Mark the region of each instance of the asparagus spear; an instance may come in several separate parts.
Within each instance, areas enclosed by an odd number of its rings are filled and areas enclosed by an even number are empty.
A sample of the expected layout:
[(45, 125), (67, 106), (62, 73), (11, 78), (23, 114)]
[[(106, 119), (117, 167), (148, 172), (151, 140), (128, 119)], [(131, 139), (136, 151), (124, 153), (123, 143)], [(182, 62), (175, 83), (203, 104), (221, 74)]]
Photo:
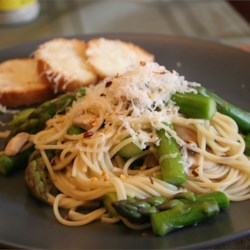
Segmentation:
[[(25, 181), (26, 185), (33, 196), (38, 199), (44, 202), (48, 203), (48, 194), (57, 192), (57, 190), (49, 178), (47, 169), (43, 159), (40, 155), (41, 154), (37, 154), (29, 163), (25, 171)], [(47, 156), (50, 160), (53, 157), (54, 153), (53, 151), (47, 151)]]
[[(36, 109), (23, 111), (18, 115), (14, 117), (11, 123), (11, 131), (10, 135), (7, 139), (7, 141), (17, 134), (21, 132), (27, 132), (31, 134), (38, 132), (44, 128), (48, 119), (52, 118), (55, 114), (60, 113), (65, 113), (68, 107), (70, 107), (76, 98), (85, 94), (85, 88), (79, 88), (73, 92), (62, 95), (52, 100), (46, 102), (37, 107)], [(21, 168), (27, 166), (29, 155), (33, 152), (33, 147), (28, 149), (21, 152), (14, 156), (8, 156), (3, 153), (0, 156), (0, 174), (7, 175), (16, 169)]]
[[(172, 98), (180, 108), (180, 113), (190, 117), (210, 120), (216, 112), (216, 105), (219, 112), (220, 112), (234, 119), (238, 125), (241, 132), (246, 133), (250, 133), (250, 113), (243, 110), (224, 100), (217, 95), (209, 91), (203, 87), (198, 87), (197, 89), (199, 94), (185, 93), (184, 94), (176, 93)], [(246, 155), (250, 155), (250, 134), (245, 137), (246, 146), (245, 153)]]
[(171, 183), (175, 185), (179, 185), (184, 183), (186, 179), (184, 170), (183, 165), (181, 161), (181, 155), (177, 144), (174, 138), (170, 136), (169, 138), (165, 135), (165, 131), (162, 129), (157, 132), (157, 133), (160, 139), (160, 144), (158, 148), (159, 157), (160, 161), (160, 165), (162, 177), (164, 181)]
[(13, 118), (11, 122), (11, 126), (14, 127), (23, 122), (27, 119), (28, 119), (29, 115), (34, 111), (34, 108), (29, 108), (25, 109), (21, 111), (16, 115)]
[(190, 192), (185, 192), (179, 193), (170, 198), (162, 197), (163, 196), (157, 197), (152, 196), (145, 199), (130, 198), (126, 200), (122, 200), (113, 202), (112, 205), (119, 214), (134, 223), (140, 223), (149, 221), (149, 215), (162, 211), (168, 210), (181, 205), (188, 204), (192, 204), (196, 202), (203, 202), (209, 200), (214, 200), (218, 205), (221, 210), (229, 206), (229, 200), (225, 193), (220, 191), (216, 191), (210, 193), (199, 195), (194, 194), (196, 193)]
[(20, 169), (26, 166), (30, 154), (33, 152), (34, 148), (35, 147), (31, 147), (13, 156), (7, 156), (6, 154), (2, 153), (0, 156), (0, 174), (4, 175), (8, 175), (12, 172), (17, 169)]
[(196, 224), (200, 221), (214, 215), (218, 214), (220, 210), (229, 206), (229, 200), (225, 193), (218, 191), (196, 196), (193, 192), (188, 192), (180, 193), (168, 199), (164, 197), (150, 197), (146, 199), (141, 199), (131, 198), (126, 200), (122, 200), (114, 202), (112, 204), (116, 211), (123, 217), (127, 218), (130, 222), (139, 224), (151, 221), (151, 223), (153, 230), (156, 235), (163, 235), (173, 230), (184, 226)]
[(197, 201), (190, 204), (186, 204), (180, 205), (168, 210), (156, 213), (151, 215), (151, 223), (152, 229), (155, 234), (159, 236), (163, 236), (171, 231), (187, 226), (195, 225), (201, 221), (213, 216), (217, 215), (220, 211), (220, 209), (216, 201), (212, 199), (201, 201)]
[(20, 119), (12, 124), (10, 136), (9, 138), (13, 137), (15, 135), (20, 132), (27, 132), (31, 134), (32, 134), (36, 133), (44, 128), (47, 120), (51, 118), (56, 114), (66, 113), (67, 108), (71, 106), (74, 100), (79, 96), (84, 96), (85, 92), (85, 88), (80, 88), (71, 93), (64, 94), (52, 100), (46, 102), (42, 104), (35, 109), (24, 119)]
[(203, 87), (198, 87), (197, 90), (199, 94), (208, 97), (213, 98), (217, 105), (217, 107), (218, 111), (230, 117), (235, 120), (235, 121), (238, 125), (241, 132), (246, 133), (250, 133), (250, 113), (243, 110), (238, 107), (237, 107), (223, 99), (217, 95), (209, 91)]
[(221, 209), (227, 208), (230, 204), (229, 200), (225, 193), (220, 191), (215, 191), (217, 192), (208, 193), (200, 195), (196, 197), (196, 201), (203, 201), (209, 199), (214, 199), (217, 203)]
[(172, 97), (171, 99), (180, 107), (179, 112), (182, 114), (192, 118), (202, 119), (209, 120), (213, 117), (216, 112), (216, 103), (212, 98), (205, 96), (197, 94), (191, 93), (175, 93)]
[(156, 207), (161, 205), (168, 200), (164, 197), (150, 197), (146, 199), (142, 199), (130, 198), (126, 200), (123, 200), (112, 202), (112, 205), (117, 212), (117, 213), (126, 218), (133, 223), (141, 223), (149, 221), (149, 215), (158, 211), (161, 211)]
[[(172, 101), (174, 101), (180, 108), (179, 112), (189, 117), (203, 119), (210, 120), (216, 112), (216, 105), (215, 101), (211, 98), (196, 94), (190, 93), (175, 93), (172, 97)], [(143, 151), (139, 147), (132, 142), (131, 142), (120, 150), (119, 153), (122, 157), (127, 158), (129, 158), (138, 154)]]

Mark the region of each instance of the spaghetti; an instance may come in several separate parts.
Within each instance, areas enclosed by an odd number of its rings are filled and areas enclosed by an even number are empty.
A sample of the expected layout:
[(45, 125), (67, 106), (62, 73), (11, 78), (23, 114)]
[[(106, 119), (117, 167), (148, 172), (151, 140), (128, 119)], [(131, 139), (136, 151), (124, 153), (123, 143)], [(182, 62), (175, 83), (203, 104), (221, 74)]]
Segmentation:
[[(188, 82), (175, 72), (169, 72), (163, 67), (155, 63), (142, 64), (122, 75), (106, 79), (98, 85), (88, 88), (86, 96), (77, 100), (65, 115), (58, 115), (48, 121), (46, 129), (33, 136), (32, 140), (37, 150), (41, 153), (52, 181), (60, 193), (56, 196), (49, 195), (49, 200), (53, 207), (56, 218), (63, 224), (71, 226), (84, 225), (95, 220), (101, 220), (111, 223), (119, 221), (118, 217), (110, 218), (105, 208), (99, 206), (99, 202), (106, 193), (115, 192), (118, 200), (125, 199), (129, 197), (146, 198), (150, 196), (164, 196), (169, 197), (181, 192), (189, 190), (199, 194), (219, 190), (225, 192), (231, 201), (238, 201), (250, 198), (250, 161), (244, 154), (245, 143), (238, 131), (237, 124), (229, 117), (217, 112), (211, 121), (187, 118), (179, 114), (178, 108), (171, 100), (171, 95), (177, 92), (195, 92), (195, 88), (198, 84)], [(182, 159), (187, 179), (183, 185), (175, 186), (158, 178), (161, 172), (157, 152), (159, 141), (156, 130), (164, 128), (177, 141), (181, 149)], [(119, 150), (132, 142), (142, 149), (141, 153), (128, 159), (124, 159), (119, 154)], [(87, 127), (87, 132), (71, 135), (66, 132), (77, 120), (77, 126)], [(56, 151), (55, 157), (50, 161), (46, 154), (46, 150), (52, 150)], [(60, 206), (69, 210), (66, 219), (60, 211)], [(81, 208), (91, 208), (91, 212), (83, 214), (77, 210)], [(175, 129), (170, 128), (165, 124), (171, 122)], [(140, 167), (134, 166), (140, 161)]]

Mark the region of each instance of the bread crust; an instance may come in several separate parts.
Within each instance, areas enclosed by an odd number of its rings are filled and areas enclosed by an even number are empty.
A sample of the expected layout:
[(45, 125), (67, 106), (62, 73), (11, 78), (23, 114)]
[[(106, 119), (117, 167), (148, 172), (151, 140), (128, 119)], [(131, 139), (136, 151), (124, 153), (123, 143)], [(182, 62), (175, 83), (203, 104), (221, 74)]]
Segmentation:
[[(65, 75), (64, 77), (63, 74), (59, 72), (53, 71), (52, 67), (45, 61), (43, 60), (38, 60), (37, 69), (38, 72), (45, 83), (52, 89), (55, 94), (65, 92), (71, 91), (81, 86), (88, 86), (95, 83), (97, 81), (88, 81), (72, 80), (68, 81)], [(97, 78), (98, 77), (94, 78), (97, 79)]]
[(137, 64), (142, 61), (146, 62), (150, 62), (154, 61), (154, 55), (150, 53), (142, 48), (130, 42), (126, 42), (119, 40), (114, 40), (103, 38), (97, 38), (90, 40), (87, 44), (86, 54), (88, 58), (88, 62), (90, 63), (97, 73), (100, 78), (104, 78), (108, 76), (112, 76), (118, 74), (122, 74), (126, 71), (132, 66)]
[(71, 91), (81, 86), (88, 86), (96, 83), (100, 80), (106, 77), (124, 73), (130, 67), (137, 64), (142, 61), (146, 62), (150, 61), (154, 61), (154, 56), (150, 53), (142, 48), (132, 43), (119, 40), (113, 40), (102, 38), (96, 38), (86, 42), (83, 40), (75, 39), (55, 38), (40, 45), (33, 53), (34, 58), (13, 59), (4, 62), (0, 64), (0, 104), (9, 107), (15, 107), (40, 103), (52, 98), (55, 94), (65, 92)]
[(37, 63), (34, 59), (28, 58), (21, 59), (14, 59), (8, 60), (0, 64), (0, 104), (4, 106), (16, 108), (14, 107), (26, 106), (43, 102), (50, 99), (54, 96), (53, 92), (48, 85), (43, 82), (36, 71)]
[[(34, 54), (36, 59), (38, 60), (37, 69), (44, 81), (52, 88), (55, 93), (65, 92), (73, 90), (78, 87), (83, 86), (87, 86), (93, 84), (97, 82), (97, 77), (91, 66), (87, 63), (85, 54), (86, 44), (83, 40), (71, 39), (56, 38), (47, 42), (43, 44), (36, 50)], [(72, 61), (72, 66), (67, 62), (67, 58)]]
[(49, 91), (49, 93), (47, 89), (33, 89), (29, 91), (17, 92), (0, 93), (0, 101), (1, 105), (8, 107), (16, 108), (16, 107), (33, 105), (34, 104), (38, 104), (50, 99), (54, 96), (53, 92)]

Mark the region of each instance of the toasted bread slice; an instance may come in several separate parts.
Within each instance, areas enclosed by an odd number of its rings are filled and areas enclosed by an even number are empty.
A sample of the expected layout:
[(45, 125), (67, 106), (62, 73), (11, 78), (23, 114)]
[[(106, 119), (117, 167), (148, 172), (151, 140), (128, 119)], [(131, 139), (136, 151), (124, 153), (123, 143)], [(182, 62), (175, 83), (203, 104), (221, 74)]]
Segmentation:
[(88, 61), (93, 67), (99, 76), (100, 78), (104, 78), (108, 76), (113, 76), (117, 74), (121, 74), (125, 72), (132, 66), (137, 64), (142, 61), (147, 62), (154, 61), (154, 56), (150, 53), (138, 46), (132, 43), (126, 42), (119, 40), (113, 40), (102, 38), (96, 38), (98, 39), (93, 39), (88, 42), (87, 47), (86, 53), (88, 58)]
[(87, 63), (86, 58), (85, 49), (86, 51), (86, 44), (83, 40), (72, 39), (57, 38), (48, 41), (41, 45), (34, 53), (35, 58), (38, 60), (38, 71), (44, 78), (48, 82), (55, 93), (60, 92), (64, 92), (69, 91), (81, 86), (87, 86), (96, 82), (97, 78), (95, 73), (92, 70), (91, 66)]
[(43, 102), (49, 99), (53, 96), (53, 91), (49, 87), (49, 86), (42, 81), (37, 71), (37, 60), (29, 58), (25, 58), (23, 59), (13, 59), (5, 61), (0, 64), (0, 103), (5, 106), (10, 107), (16, 107), (24, 105), (29, 105)]

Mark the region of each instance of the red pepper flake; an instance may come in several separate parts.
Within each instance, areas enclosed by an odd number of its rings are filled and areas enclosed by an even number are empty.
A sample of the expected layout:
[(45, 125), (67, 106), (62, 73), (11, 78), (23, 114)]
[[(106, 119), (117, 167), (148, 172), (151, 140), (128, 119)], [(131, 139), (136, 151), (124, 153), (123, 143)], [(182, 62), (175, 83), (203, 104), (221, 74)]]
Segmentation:
[(154, 184), (153, 178), (150, 176), (149, 178), (152, 185)]
[(125, 102), (127, 98), (125, 97), (127, 96), (122, 95), (121, 98), (122, 101)]
[(112, 85), (112, 81), (107, 81), (109, 82), (106, 82), (105, 86), (106, 88), (111, 86)]
[(199, 166), (199, 164), (196, 164), (193, 166), (192, 173), (194, 177), (198, 177), (199, 175), (197, 171), (196, 170)]
[(67, 220), (69, 219), (69, 213), (67, 213), (64, 215), (64, 219)]
[(93, 134), (93, 132), (92, 131), (88, 131), (83, 134), (83, 138), (88, 138), (92, 136)]

